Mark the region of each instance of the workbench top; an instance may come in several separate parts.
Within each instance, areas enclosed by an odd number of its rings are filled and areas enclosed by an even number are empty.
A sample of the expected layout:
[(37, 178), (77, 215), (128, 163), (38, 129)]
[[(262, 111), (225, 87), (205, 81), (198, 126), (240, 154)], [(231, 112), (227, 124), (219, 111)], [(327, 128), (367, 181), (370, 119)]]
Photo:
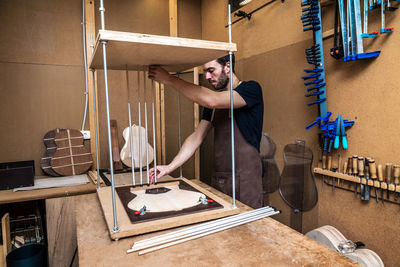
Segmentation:
[(25, 191), (20, 191), (14, 192), (12, 189), (8, 190), (0, 190), (0, 204), (4, 204), (11, 203), (28, 201), (53, 198), (71, 196), (75, 195), (91, 193), (96, 192), (96, 186), (89, 178), (89, 183), (84, 185), (80, 185), (72, 186), (51, 188), (31, 190)]
[[(136, 253), (125, 253), (136, 241), (167, 232), (165, 231), (111, 241), (96, 194), (88, 194), (75, 197), (78, 250), (80, 266), (188, 266), (192, 265), (197, 266), (304, 266), (359, 266), (358, 264), (312, 240), (271, 218), (266, 218), (231, 229), (140, 256)], [(228, 201), (228, 197), (207, 185), (198, 181), (191, 180)], [(238, 207), (244, 210), (250, 209), (238, 202)]]

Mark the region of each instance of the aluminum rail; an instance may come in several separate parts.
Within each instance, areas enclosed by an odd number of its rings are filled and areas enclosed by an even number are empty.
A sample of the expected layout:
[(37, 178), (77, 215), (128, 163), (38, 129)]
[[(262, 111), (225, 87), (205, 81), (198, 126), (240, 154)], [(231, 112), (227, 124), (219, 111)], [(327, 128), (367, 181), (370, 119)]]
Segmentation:
[(208, 235), (239, 226), (257, 220), (274, 215), (280, 213), (280, 211), (273, 211), (275, 212), (267, 213), (258, 216), (254, 216), (241, 221), (224, 226), (201, 234), (195, 235), (189, 237), (165, 244), (140, 251), (138, 255), (141, 255), (155, 251), (164, 248), (178, 244), (195, 239)]
[(250, 215), (258, 214), (266, 211), (273, 210), (275, 209), (273, 208), (269, 206), (257, 209), (246, 212), (231, 216), (212, 221), (200, 224), (190, 227), (176, 231), (157, 236), (149, 238), (139, 241), (135, 242), (134, 246), (137, 244), (143, 245), (142, 244), (154, 242), (158, 240), (166, 239), (172, 236), (183, 234), (188, 231), (194, 231), (206, 228), (206, 227), (215, 226), (221, 224), (223, 224), (236, 219), (240, 219)]

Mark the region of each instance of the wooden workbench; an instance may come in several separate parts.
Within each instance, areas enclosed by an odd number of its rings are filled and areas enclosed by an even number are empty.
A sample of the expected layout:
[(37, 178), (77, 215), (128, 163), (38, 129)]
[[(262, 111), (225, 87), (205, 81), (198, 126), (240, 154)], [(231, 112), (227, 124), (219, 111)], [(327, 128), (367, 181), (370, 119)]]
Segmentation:
[(21, 191), (13, 192), (13, 189), (7, 190), (0, 190), (0, 204), (3, 204), (20, 202), (36, 200), (63, 197), (96, 192), (96, 186), (89, 178), (89, 183), (84, 185), (71, 186), (65, 187), (52, 188), (32, 190), (26, 191)]
[[(127, 254), (126, 250), (130, 248), (135, 241), (163, 233), (168, 231), (160, 232), (134, 237), (111, 241), (96, 194), (89, 194), (76, 197), (75, 201), (82, 204), (76, 205), (76, 218), (79, 259), (80, 266), (186, 266), (194, 265), (199, 266), (287, 266), (360, 266), (345, 257), (325, 247), (271, 218), (267, 218), (228, 230), (141, 256), (136, 253)], [(228, 197), (201, 182), (194, 181), (208, 190), (229, 201)], [(238, 207), (245, 210), (250, 209), (238, 202)]]
[(5, 204), (29, 201), (38, 200), (45, 200), (46, 208), (46, 227), (48, 246), (48, 256), (50, 266), (69, 266), (74, 254), (76, 246), (74, 203), (72, 196), (96, 192), (96, 185), (89, 179), (89, 183), (84, 185), (77, 185), (73, 186), (52, 188), (13, 192), (13, 190), (0, 190), (0, 204)]

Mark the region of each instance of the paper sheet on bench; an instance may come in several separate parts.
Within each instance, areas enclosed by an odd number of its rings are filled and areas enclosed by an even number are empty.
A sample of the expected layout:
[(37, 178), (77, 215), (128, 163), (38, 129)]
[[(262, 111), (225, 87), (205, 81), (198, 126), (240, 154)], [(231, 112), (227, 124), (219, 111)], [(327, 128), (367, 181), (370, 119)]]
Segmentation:
[(81, 174), (83, 175), (69, 176), (62, 177), (44, 178), (38, 178), (40, 179), (35, 178), (34, 182), (34, 186), (17, 188), (13, 189), (14, 192), (18, 191), (22, 191), (39, 189), (50, 188), (59, 187), (63, 187), (79, 185), (87, 184), (89, 182), (86, 174)]

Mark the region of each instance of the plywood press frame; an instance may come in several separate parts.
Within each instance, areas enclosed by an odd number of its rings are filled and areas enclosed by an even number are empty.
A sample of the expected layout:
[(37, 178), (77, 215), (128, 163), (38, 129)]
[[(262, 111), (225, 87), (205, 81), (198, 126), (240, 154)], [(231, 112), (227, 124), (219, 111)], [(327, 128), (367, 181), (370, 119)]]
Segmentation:
[[(221, 209), (208, 210), (179, 216), (133, 224), (131, 222), (120, 199), (116, 193), (116, 207), (119, 232), (113, 232), (113, 213), (111, 200), (112, 196), (110, 187), (103, 187), (97, 190), (97, 194), (103, 213), (104, 218), (106, 222), (108, 231), (111, 239), (117, 240), (122, 238), (147, 233), (200, 222), (216, 219), (240, 213), (240, 209), (236, 208), (232, 208), (232, 204), (224, 200), (216, 195), (196, 184), (185, 178), (181, 178), (177, 179), (169, 179), (163, 181), (177, 181), (182, 180), (200, 192), (208, 196), (223, 206)], [(147, 188), (147, 186), (142, 186), (143, 190)], [(154, 184), (149, 186), (154, 188)], [(163, 184), (158, 185), (163, 187)]]
[(154, 65), (163, 65), (168, 71), (175, 72), (180, 72), (200, 65), (225, 55), (230, 51), (237, 51), (237, 47), (235, 43), (231, 43), (212, 41), (194, 39), (136, 33), (105, 30), (99, 30), (93, 55), (90, 62), (90, 68), (97, 69), (103, 68), (102, 51), (101, 42), (107, 41), (107, 68), (118, 70), (142, 70), (143, 66)]

